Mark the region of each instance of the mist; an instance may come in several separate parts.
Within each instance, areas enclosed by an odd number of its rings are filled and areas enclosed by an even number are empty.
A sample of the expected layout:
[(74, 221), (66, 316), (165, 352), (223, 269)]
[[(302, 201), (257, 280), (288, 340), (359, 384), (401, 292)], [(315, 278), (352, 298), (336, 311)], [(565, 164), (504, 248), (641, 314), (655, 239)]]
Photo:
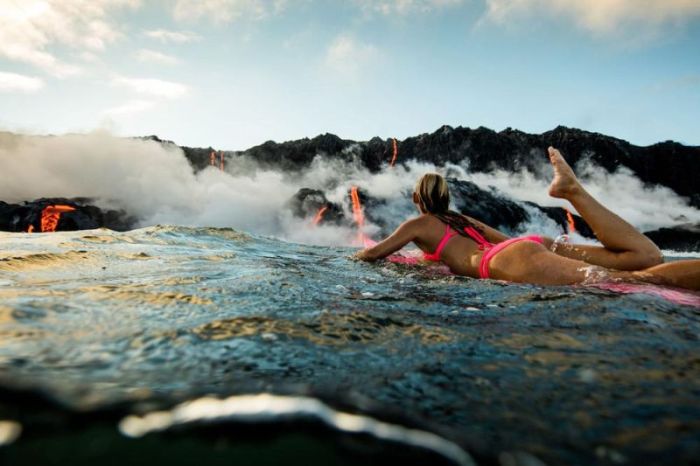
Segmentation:
[[(476, 183), (482, 187), (493, 186), (505, 196), (519, 201), (532, 201), (544, 206), (569, 206), (566, 202), (550, 198), (547, 193), (548, 178), (529, 172), (510, 173), (502, 171), (487, 173), (470, 173), (467, 166), (450, 165), (443, 167), (411, 161), (372, 174), (357, 161), (349, 162), (318, 156), (307, 170), (287, 173), (261, 168), (254, 161), (244, 156), (229, 160), (224, 173), (213, 166), (195, 174), (180, 148), (147, 140), (117, 138), (103, 131), (88, 134), (41, 137), (0, 133), (0, 200), (15, 203), (45, 197), (89, 197), (98, 208), (122, 209), (139, 219), (139, 227), (160, 224), (229, 227), (257, 234), (269, 235), (292, 241), (324, 245), (349, 245), (358, 236), (355, 228), (326, 225), (314, 226), (311, 219), (294, 218), (286, 204), (298, 190), (303, 187), (323, 190), (329, 200), (342, 206), (348, 219), (352, 217), (347, 193), (354, 184), (385, 203), (372, 211), (392, 228), (416, 213), (410, 197), (415, 181), (425, 172), (434, 171)], [(646, 230), (688, 222), (700, 222), (700, 211), (688, 206), (687, 201), (666, 187), (644, 185), (630, 171), (622, 169), (610, 174), (589, 162), (575, 167), (589, 191), (606, 205), (637, 227)], [(526, 207), (533, 218), (519, 232), (538, 232), (554, 236), (562, 231), (554, 222), (531, 207)], [(369, 222), (364, 232), (378, 240), (379, 228)], [(551, 173), (551, 168), (543, 167), (541, 173)]]

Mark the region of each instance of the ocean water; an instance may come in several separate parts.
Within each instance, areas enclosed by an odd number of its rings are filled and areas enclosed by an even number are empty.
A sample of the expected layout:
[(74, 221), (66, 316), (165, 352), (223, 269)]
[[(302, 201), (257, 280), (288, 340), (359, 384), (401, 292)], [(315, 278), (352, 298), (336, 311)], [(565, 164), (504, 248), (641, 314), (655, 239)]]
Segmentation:
[[(330, 431), (342, 431), (431, 451), (446, 462), (464, 464), (539, 464), (507, 461), (541, 461), (547, 464), (689, 463), (700, 455), (700, 312), (697, 306), (678, 304), (648, 293), (623, 294), (588, 287), (541, 287), (451, 276), (438, 267), (352, 261), (353, 248), (305, 245), (223, 228), (155, 226), (122, 233), (100, 230), (46, 234), (0, 234), (0, 385), (11, 389), (43, 394), (60, 413), (120, 412), (106, 424), (120, 438), (137, 437), (206, 421), (206, 425), (281, 425), (293, 418), (314, 418)], [(22, 447), (38, 435), (21, 409), (13, 411), (6, 401), (0, 417), (19, 424), (23, 432), (4, 453), (19, 462), (31, 457)], [(46, 426), (40, 435), (50, 438), (56, 433)], [(196, 405), (174, 406), (200, 399)], [(77, 452), (85, 444), (75, 439)], [(310, 447), (327, 464), (327, 457)]]

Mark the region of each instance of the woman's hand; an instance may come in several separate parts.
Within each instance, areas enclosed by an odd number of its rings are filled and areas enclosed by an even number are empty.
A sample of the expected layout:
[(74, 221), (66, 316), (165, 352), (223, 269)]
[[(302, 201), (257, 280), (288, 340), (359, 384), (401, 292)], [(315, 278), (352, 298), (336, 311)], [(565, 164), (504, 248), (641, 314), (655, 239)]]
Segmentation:
[(351, 257), (352, 260), (356, 260), (370, 262), (375, 261), (376, 259), (371, 253), (370, 248), (367, 248), (356, 253), (352, 256)]
[(353, 255), (353, 259), (371, 262), (381, 259), (388, 256), (397, 251), (407, 244), (415, 239), (418, 221), (418, 219), (413, 219), (407, 221), (400, 225), (394, 233), (384, 240), (371, 247), (365, 249)]

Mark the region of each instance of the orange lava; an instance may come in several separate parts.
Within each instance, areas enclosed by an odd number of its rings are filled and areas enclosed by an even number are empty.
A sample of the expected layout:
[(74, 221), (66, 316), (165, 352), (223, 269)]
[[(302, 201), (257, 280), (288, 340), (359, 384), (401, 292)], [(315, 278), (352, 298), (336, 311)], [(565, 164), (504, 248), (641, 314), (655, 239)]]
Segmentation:
[(394, 166), (397, 160), (398, 154), (398, 146), (396, 138), (393, 138), (392, 141), (393, 151), (393, 155), (390, 164), (391, 167), (395, 167)]
[(565, 208), (567, 218), (568, 226), (568, 230), (569, 234), (574, 233), (577, 231), (575, 225), (574, 217), (573, 216), (569, 210)]
[(44, 208), (42, 212), (41, 223), (41, 232), (55, 232), (62, 213), (68, 212), (76, 210), (74, 207), (66, 205), (51, 205)]
[(368, 243), (369, 238), (363, 232), (365, 221), (364, 215), (361, 202), (359, 196), (358, 188), (354, 185), (351, 189), (351, 196), (353, 212), (353, 217), (358, 227), (358, 240), (359, 244), (364, 245)]
[(359, 197), (358, 188), (354, 185), (351, 189), (351, 198), (352, 202), (353, 214), (354, 219), (360, 230), (364, 227), (364, 214), (362, 209), (362, 205)]
[(314, 225), (318, 225), (321, 221), (322, 220), (325, 213), (328, 209), (328, 206), (324, 206), (319, 209), (314, 218), (313, 223)]

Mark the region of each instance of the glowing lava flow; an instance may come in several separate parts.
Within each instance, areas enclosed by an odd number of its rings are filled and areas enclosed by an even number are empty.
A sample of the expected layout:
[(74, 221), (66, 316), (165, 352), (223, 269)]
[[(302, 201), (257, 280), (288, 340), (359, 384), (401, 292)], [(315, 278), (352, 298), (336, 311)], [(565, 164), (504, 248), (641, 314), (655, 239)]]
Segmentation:
[(566, 214), (568, 225), (568, 233), (571, 234), (576, 232), (576, 230), (574, 218), (570, 211), (568, 209), (564, 208), (565, 212), (566, 210)]
[(313, 221), (313, 225), (317, 226), (321, 221), (322, 220), (325, 213), (328, 209), (328, 206), (324, 206), (320, 208), (315, 216)]
[(77, 210), (75, 208), (67, 205), (51, 205), (44, 208), (42, 212), (41, 223), (41, 232), (55, 232), (62, 213), (68, 212)]
[(363, 233), (365, 219), (361, 202), (359, 196), (358, 188), (354, 185), (351, 189), (351, 196), (353, 212), (353, 216), (356, 223), (358, 227), (358, 242), (366, 247), (373, 242)]
[(392, 138), (393, 154), (390, 164), (391, 168), (392, 166), (393, 168), (397, 160), (398, 152), (398, 147), (396, 138)]
[(359, 229), (362, 230), (364, 226), (364, 216), (361, 203), (359, 196), (358, 189), (355, 185), (351, 189), (351, 198), (352, 202), (353, 214), (354, 219), (357, 224)]

